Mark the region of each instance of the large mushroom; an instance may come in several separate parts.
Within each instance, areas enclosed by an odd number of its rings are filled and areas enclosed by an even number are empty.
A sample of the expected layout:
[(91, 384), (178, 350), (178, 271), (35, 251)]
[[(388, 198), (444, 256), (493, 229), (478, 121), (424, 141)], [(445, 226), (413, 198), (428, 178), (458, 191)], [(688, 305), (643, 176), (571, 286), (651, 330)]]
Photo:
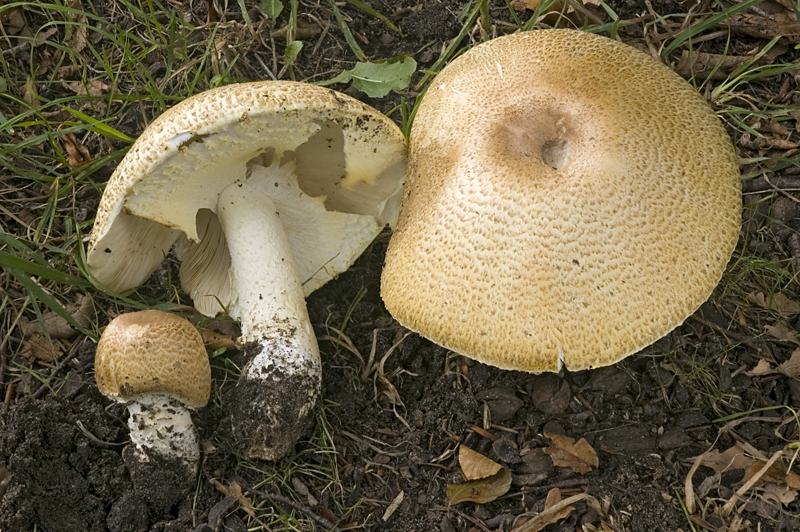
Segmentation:
[(381, 290), (387, 308), (400, 323), (447, 348), (498, 367), (535, 372), (584, 369), (612, 364), (659, 339), (681, 323), (707, 299), (722, 275), (738, 238), (741, 210), (741, 187), (736, 155), (727, 133), (704, 99), (674, 72), (636, 49), (604, 37), (572, 30), (542, 30), (509, 35), (477, 46), (448, 65), (431, 84), (417, 112), (410, 136), (408, 173), (398, 225), (388, 248)]
[(90, 270), (99, 282), (114, 291), (123, 292), (139, 286), (166, 257), (173, 244), (181, 261), (181, 283), (201, 312), (209, 316), (223, 310), (241, 321), (244, 362), (240, 379), (229, 400), (235, 438), (243, 442), (247, 456), (273, 460), (285, 455), (308, 425), (320, 388), (322, 365), (303, 297), (348, 268), (385, 225), (396, 219), (406, 162), (404, 135), (390, 119), (363, 103), (331, 90), (297, 82), (255, 82), (222, 87), (190, 97), (157, 118), (141, 135), (111, 177), (98, 210), (87, 256)]

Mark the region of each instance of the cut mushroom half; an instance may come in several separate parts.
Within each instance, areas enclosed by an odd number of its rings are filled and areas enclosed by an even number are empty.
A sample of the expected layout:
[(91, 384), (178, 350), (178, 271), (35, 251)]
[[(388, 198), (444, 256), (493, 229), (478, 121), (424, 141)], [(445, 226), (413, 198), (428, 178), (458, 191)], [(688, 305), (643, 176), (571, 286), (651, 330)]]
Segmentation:
[(476, 46), (443, 69), (428, 89), (416, 114), (409, 141), (409, 168), (400, 217), (388, 249), (380, 289), (387, 308), (401, 324), (454, 351), (499, 367), (533, 372), (584, 369), (612, 364), (656, 341), (684, 321), (707, 299), (720, 279), (738, 239), (741, 212), (741, 184), (735, 151), (725, 129), (704, 99), (684, 79), (640, 51), (607, 38), (573, 30), (541, 30), (508, 35)]
[(173, 244), (181, 265), (181, 283), (201, 312), (210, 316), (224, 310), (241, 321), (244, 358), (241, 380), (229, 398), (234, 434), (250, 457), (275, 459), (285, 455), (308, 426), (321, 384), (321, 364), (317, 345), (303, 298), (349, 267), (383, 228), (396, 220), (406, 163), (404, 135), (390, 119), (363, 103), (332, 90), (295, 82), (256, 82), (221, 87), (189, 98), (157, 118), (141, 135), (111, 177), (99, 208), (89, 246), (88, 265), (95, 278), (112, 291), (125, 292), (140, 285), (165, 258)]

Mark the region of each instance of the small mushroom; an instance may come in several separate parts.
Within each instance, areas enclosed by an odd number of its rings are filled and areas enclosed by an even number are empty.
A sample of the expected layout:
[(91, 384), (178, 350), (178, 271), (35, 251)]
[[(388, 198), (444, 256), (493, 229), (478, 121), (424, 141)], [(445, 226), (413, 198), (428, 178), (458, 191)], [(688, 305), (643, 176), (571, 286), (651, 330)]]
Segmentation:
[(381, 290), (387, 309), (401, 324), (454, 351), (498, 367), (535, 372), (584, 369), (612, 364), (659, 339), (684, 321), (709, 297), (723, 272), (737, 242), (741, 212), (741, 184), (735, 151), (725, 130), (702, 96), (674, 72), (636, 49), (607, 38), (574, 30), (544, 30), (518, 33), (481, 44), (450, 63), (434, 80), (420, 105), (409, 137), (409, 168), (400, 217), (387, 252)]
[(273, 460), (286, 454), (309, 425), (321, 385), (321, 363), (317, 344), (303, 298), (349, 267), (386, 225), (396, 220), (406, 163), (404, 135), (392, 121), (373, 108), (335, 91), (307, 84), (291, 82), (257, 82), (220, 87), (185, 100), (156, 119), (137, 140), (110, 179), (98, 210), (88, 250), (88, 266), (98, 281), (113, 291), (123, 292), (136, 287), (160, 264), (173, 245), (181, 262), (180, 281), (199, 311), (210, 316), (224, 310), (241, 321), (244, 361), (240, 381), (227, 399), (235, 438), (244, 444), (246, 456)]
[(100, 392), (111, 399), (125, 403), (128, 409), (131, 446), (135, 460), (142, 463), (177, 464), (187, 482), (195, 478), (199, 464), (200, 450), (198, 436), (189, 411), (206, 405), (210, 396), (211, 379), (209, 359), (200, 335), (193, 325), (184, 319), (162, 311), (148, 310), (120, 315), (105, 328), (97, 347), (95, 362), (95, 377)]

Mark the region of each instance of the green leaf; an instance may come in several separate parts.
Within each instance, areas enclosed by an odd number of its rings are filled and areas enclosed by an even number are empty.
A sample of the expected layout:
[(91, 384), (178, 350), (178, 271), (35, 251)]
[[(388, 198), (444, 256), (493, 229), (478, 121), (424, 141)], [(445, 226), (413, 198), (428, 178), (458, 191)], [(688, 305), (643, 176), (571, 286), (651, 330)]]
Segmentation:
[(293, 41), (288, 44), (285, 50), (285, 65), (293, 65), (300, 52), (303, 46), (303, 41)]
[(325, 86), (343, 82), (351, 82), (353, 86), (365, 93), (370, 97), (375, 98), (386, 96), (392, 90), (401, 90), (408, 87), (412, 76), (416, 69), (417, 62), (409, 55), (378, 62), (358, 62), (353, 69), (345, 71), (330, 80), (316, 83), (320, 85)]
[(260, 5), (261, 10), (272, 20), (276, 19), (280, 14), (283, 11), (284, 7), (281, 0), (261, 0)]

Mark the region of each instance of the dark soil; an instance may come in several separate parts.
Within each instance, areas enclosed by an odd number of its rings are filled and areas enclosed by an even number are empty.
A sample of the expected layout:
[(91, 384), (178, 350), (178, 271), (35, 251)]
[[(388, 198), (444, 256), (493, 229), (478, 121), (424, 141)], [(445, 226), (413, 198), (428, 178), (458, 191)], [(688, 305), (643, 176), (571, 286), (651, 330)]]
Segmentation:
[[(604, 515), (583, 503), (549, 531), (603, 529), (647, 532), (689, 530), (692, 526), (681, 506), (685, 480), (694, 457), (712, 448), (724, 450), (743, 440), (768, 456), (798, 435), (796, 421), (783, 422), (784, 410), (761, 410), (770, 407), (800, 407), (800, 383), (784, 375), (747, 375), (761, 357), (779, 363), (788, 359), (795, 342), (762, 339), (762, 322), (741, 323), (737, 311), (744, 303), (727, 293), (718, 293), (687, 322), (654, 345), (614, 367), (559, 375), (532, 375), (495, 369), (453, 354), (395, 324), (379, 298), (379, 280), (389, 233), (382, 235), (348, 272), (311, 295), (307, 304), (319, 338), (334, 337), (347, 318), (344, 334), (365, 359), (373, 349), (377, 360), (387, 356), (383, 371), (361, 379), (362, 365), (354, 354), (330, 340), (322, 339), (324, 403), (309, 437), (297, 446), (297, 455), (281, 465), (304, 464), (291, 474), (295, 483), (278, 484), (235, 458), (228, 420), (217, 403), (193, 416), (206, 443), (203, 467), (193, 490), (185, 492), (172, 486), (168, 473), (132, 477), (123, 457), (127, 433), (125, 409), (101, 396), (92, 382), (93, 344), (83, 341), (68, 366), (71, 375), (56, 394), (48, 390), (35, 398), (22, 390), (0, 409), (0, 532), (81, 532), (242, 531), (259, 525), (237, 501), (236, 485), (257, 508), (278, 507), (289, 513), (293, 508), (268, 494), (293, 496), (295, 512), (311, 530), (317, 517), (368, 530), (395, 531), (433, 531), (510, 530), (515, 517), (529, 511), (542, 511), (547, 491), (557, 485), (565, 495), (586, 491), (604, 504)], [(363, 11), (344, 5), (351, 29), (368, 40), (360, 45), (371, 60), (413, 53), (423, 71), (437, 59), (443, 42), (457, 36), (462, 2), (371, 2), (404, 30), (402, 36)], [(466, 503), (447, 508), (446, 485), (463, 482), (457, 468), (459, 443), (483, 453), (513, 471), (510, 493), (488, 504)], [(745, 244), (759, 247), (759, 253), (785, 260), (788, 256), (786, 241), (799, 228), (795, 202), (783, 203), (777, 230), (770, 233), (772, 195), (762, 192), (749, 195), (744, 225), (767, 237)], [(558, 466), (544, 453), (550, 433), (586, 439), (598, 453), (600, 466), (585, 475)], [(784, 507), (755, 498), (743, 501), (741, 530), (799, 530), (797, 502)], [(341, 68), (356, 60), (338, 32), (324, 38), (317, 58), (300, 56), (295, 73), (299, 79)], [(717, 502), (729, 499), (742, 480), (743, 470), (732, 470), (715, 482), (706, 497)], [(346, 85), (337, 87), (387, 112), (400, 102), (398, 93), (374, 101)], [(644, 13), (643, 3), (627, 0), (610, 4), (625, 19)], [(338, 470), (337, 484), (312, 472), (334, 462)], [(722, 416), (750, 411), (747, 417), (722, 431)], [(141, 132), (142, 121), (132, 119), (116, 126), (134, 136)], [(309, 6), (308, 12), (338, 27), (329, 10)], [(502, 22), (511, 18), (503, 3), (494, 3), (492, 18)], [(620, 32), (623, 39), (640, 44), (641, 25)], [(231, 382), (217, 378), (212, 396), (224, 398)], [(158, 298), (163, 269), (150, 279), (151, 296)], [(693, 476), (695, 488), (715, 472), (702, 467)], [(709, 514), (704, 519), (719, 531), (729, 523)], [(679, 5), (653, 3), (660, 14), (682, 9)], [(243, 67), (251, 80), (266, 76), (250, 67)], [(230, 18), (242, 17), (236, 2), (231, 2)], [(232, 351), (216, 359), (218, 371), (225, 356), (238, 356)], [(98, 198), (88, 198), (89, 218)], [(789, 286), (787, 295), (797, 300), (795, 284)], [(335, 448), (335, 458), (316, 451)]]

